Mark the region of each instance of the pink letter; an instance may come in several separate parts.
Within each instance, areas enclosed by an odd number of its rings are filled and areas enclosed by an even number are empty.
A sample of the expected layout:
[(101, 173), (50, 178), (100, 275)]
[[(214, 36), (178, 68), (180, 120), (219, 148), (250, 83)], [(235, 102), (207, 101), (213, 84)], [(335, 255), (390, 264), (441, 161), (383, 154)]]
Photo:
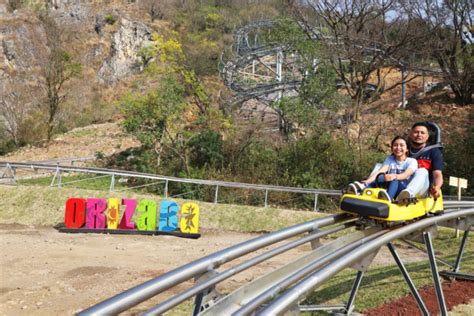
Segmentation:
[(89, 229), (95, 229), (93, 228), (101, 229), (105, 228), (106, 218), (103, 213), (105, 210), (107, 205), (105, 199), (100, 199), (93, 198), (87, 199), (86, 222), (85, 227)]

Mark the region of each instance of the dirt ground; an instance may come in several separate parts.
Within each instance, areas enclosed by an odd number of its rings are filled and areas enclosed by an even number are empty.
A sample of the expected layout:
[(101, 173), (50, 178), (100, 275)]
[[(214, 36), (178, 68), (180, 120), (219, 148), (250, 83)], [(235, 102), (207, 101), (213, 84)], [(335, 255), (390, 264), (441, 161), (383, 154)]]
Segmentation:
[[(455, 311), (449, 314), (466, 315), (474, 315), (474, 286), (473, 281), (455, 281), (444, 281), (442, 285), (447, 310), (450, 311), (456, 306), (460, 304), (470, 304), (466, 307), (460, 307), (457, 312)], [(413, 316), (422, 315), (416, 302), (412, 295), (408, 295), (399, 299), (370, 310), (364, 312), (365, 315), (370, 316), (382, 315), (387, 316), (391, 316), (408, 315)], [(420, 290), (419, 293), (425, 303), (430, 315), (438, 315), (440, 310), (439, 305), (434, 287), (430, 286)]]
[[(12, 224), (7, 225), (3, 224), (0, 228), (0, 265), (1, 269), (0, 306), (0, 315), (70, 315), (107, 298), (184, 264), (219, 250), (249, 239), (255, 238), (259, 234), (250, 234), (210, 231), (203, 231), (201, 238), (195, 240), (166, 236), (148, 236), (85, 234), (69, 234), (61, 233), (50, 227), (37, 227)], [(310, 250), (309, 244), (281, 255), (259, 265), (255, 269), (236, 275), (223, 284), (219, 290), (228, 291), (239, 285), (288, 262)], [(392, 264), (390, 256), (386, 250), (382, 249), (375, 260), (375, 265)], [(134, 311), (142, 311), (156, 304), (158, 300), (173, 293), (171, 292), (138, 306)], [(415, 260), (421, 260), (415, 251), (403, 248), (399, 250), (401, 256)], [(184, 286), (173, 290), (183, 290)]]
[[(220, 234), (210, 231), (203, 233), (201, 238), (196, 240), (185, 239), (169, 236), (145, 236), (86, 234), (67, 234), (58, 232), (51, 228), (36, 228), (17, 225), (0, 225), (0, 246), (2, 250), (0, 262), (1, 270), (0, 309), (1, 314), (8, 315), (33, 314), (38, 315), (70, 315), (120, 292), (205, 255), (257, 236), (257, 235), (233, 233)], [(245, 273), (230, 280), (229, 286), (252, 278), (253, 274)], [(274, 259), (258, 270), (264, 270), (273, 265), (282, 264), (284, 259)], [(143, 306), (152, 307), (152, 303)]]
[(13, 152), (0, 156), (0, 160), (12, 162), (38, 161), (58, 159), (75, 158), (94, 157), (99, 153), (105, 156), (109, 156), (116, 153), (123, 151), (129, 148), (139, 146), (139, 142), (134, 137), (127, 134), (121, 129), (121, 122), (96, 124), (74, 129), (64, 134), (58, 135), (44, 147), (25, 146)]

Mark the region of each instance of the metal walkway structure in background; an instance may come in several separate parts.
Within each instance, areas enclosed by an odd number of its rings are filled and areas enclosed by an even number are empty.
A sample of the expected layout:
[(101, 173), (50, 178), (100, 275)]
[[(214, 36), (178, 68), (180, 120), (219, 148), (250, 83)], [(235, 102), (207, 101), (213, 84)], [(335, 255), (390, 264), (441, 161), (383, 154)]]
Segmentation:
[[(243, 117), (260, 117), (263, 122), (266, 116), (268, 121), (273, 122), (275, 117), (279, 116), (278, 110), (272, 106), (272, 102), (277, 101), (285, 96), (292, 97), (298, 95), (299, 88), (307, 74), (302, 71), (301, 60), (294, 48), (272, 40), (269, 31), (276, 26), (277, 22), (270, 20), (264, 20), (251, 23), (240, 28), (234, 34), (234, 40), (227, 56), (221, 55), (218, 67), (221, 77), (226, 85), (235, 93), (234, 97), (225, 102), (231, 106), (238, 105)], [(442, 72), (438, 69), (430, 69), (408, 62), (402, 62), (393, 58), (390, 61), (393, 67), (399, 68), (403, 78), (407, 76), (408, 71), (420, 74), (424, 75), (441, 76)], [(333, 37), (325, 35), (321, 31), (322, 27), (311, 27), (300, 22), (301, 27), (305, 29), (309, 38), (314, 41), (324, 41), (334, 45), (338, 45)], [(373, 43), (373, 47), (359, 47), (369, 53), (382, 51), (377, 43)], [(406, 82), (402, 80), (402, 105), (406, 103)], [(368, 97), (376, 90), (375, 86), (369, 85), (365, 93)], [(253, 105), (249, 106), (243, 104), (250, 100), (255, 100), (260, 106)], [(318, 63), (315, 59), (313, 63), (315, 68)], [(328, 109), (323, 109), (325, 114), (329, 114)], [(338, 89), (344, 87), (335, 83)]]
[[(449, 277), (461, 277), (460, 264), (465, 248), (468, 234), (474, 223), (474, 203), (467, 209), (449, 211), (442, 215), (427, 217), (413, 223), (386, 228), (370, 227), (352, 232), (324, 244), (319, 243), (320, 238), (354, 227), (355, 219), (346, 214), (333, 215), (297, 225), (244, 242), (194, 261), (137, 286), (82, 311), (78, 315), (95, 315), (116, 314), (127, 310), (161, 293), (173, 288), (177, 294), (172, 295), (146, 311), (142, 315), (160, 315), (187, 300), (194, 298), (193, 315), (278, 315), (303, 311), (329, 311), (345, 314), (351, 314), (355, 307), (354, 302), (362, 279), (370, 264), (381, 247), (388, 247), (423, 315), (429, 315), (425, 305), (395, 249), (393, 242), (400, 238), (423, 241), (426, 247), (441, 314), (447, 316), (447, 310), (432, 243), (432, 239), (438, 226), (452, 227), (465, 231), (452, 273), (458, 273)], [(239, 287), (229, 294), (221, 294), (216, 290), (216, 286), (230, 277), (284, 252), (305, 244), (311, 244), (312, 250), (291, 262)], [(325, 282), (342, 270), (351, 267), (358, 270), (348, 301), (343, 304), (335, 306), (304, 306), (298, 305)], [(251, 258), (220, 271), (219, 267), (240, 257), (256, 251), (266, 249), (273, 244), (277, 246), (255, 255)], [(182, 290), (186, 286), (184, 282), (192, 279), (196, 280), (194, 284)], [(459, 204), (451, 207), (459, 208)]]

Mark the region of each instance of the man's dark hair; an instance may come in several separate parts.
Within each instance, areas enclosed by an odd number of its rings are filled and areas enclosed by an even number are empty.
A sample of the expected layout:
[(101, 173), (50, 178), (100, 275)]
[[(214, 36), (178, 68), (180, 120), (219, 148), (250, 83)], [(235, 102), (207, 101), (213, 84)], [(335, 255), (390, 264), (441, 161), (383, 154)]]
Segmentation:
[(418, 126), (422, 126), (426, 128), (427, 128), (428, 132), (430, 129), (427, 123), (425, 122), (417, 122), (410, 128), (413, 129)]

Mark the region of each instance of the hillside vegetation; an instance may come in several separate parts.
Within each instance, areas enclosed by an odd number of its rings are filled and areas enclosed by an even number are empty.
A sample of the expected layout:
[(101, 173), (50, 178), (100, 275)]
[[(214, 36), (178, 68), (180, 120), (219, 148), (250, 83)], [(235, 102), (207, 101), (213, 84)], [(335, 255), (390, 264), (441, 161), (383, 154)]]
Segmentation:
[[(391, 8), (379, 7), (343, 8), (339, 22), (333, 24), (336, 13), (308, 6), (302, 1), (267, 0), (263, 1), (152, 1), (148, 0), (126, 1), (15, 1), (0, 6), (3, 66), (0, 70), (3, 79), (1, 87), (0, 154), (4, 155), (26, 145), (48, 148), (61, 140), (61, 133), (94, 123), (119, 122), (124, 132), (135, 138), (133, 145), (114, 144), (115, 149), (90, 146), (88, 153), (94, 151), (103, 166), (174, 176), (304, 187), (342, 189), (350, 180), (362, 178), (387, 153), (389, 141), (397, 134), (405, 134), (414, 121), (434, 120), (443, 128), (446, 160), (445, 177), (452, 175), (467, 178), (472, 184), (474, 173), (470, 159), (473, 155), (472, 76), (472, 44), (465, 32), (472, 32), (466, 15), (472, 8), (470, 1), (461, 1), (460, 7), (439, 6), (445, 17), (459, 17), (461, 25), (450, 29), (451, 22), (443, 20), (438, 29), (414, 12), (424, 12), (422, 7), (390, 20), (381, 18)], [(271, 131), (258, 116), (245, 121), (239, 104), (230, 104), (233, 93), (218, 76), (217, 64), (222, 53), (228, 58), (232, 58), (233, 36), (240, 27), (262, 20), (274, 20), (276, 25), (259, 39), (264, 45), (288, 45), (300, 59), (297, 67), (302, 81), (296, 96), (286, 96), (268, 105), (277, 116), (279, 129)], [(403, 62), (439, 71), (440, 75), (423, 77), (415, 70), (406, 75), (408, 106), (400, 108), (401, 74), (398, 65)], [(446, 81), (447, 88), (423, 94), (426, 77), (435, 82)], [(321, 38), (342, 38), (346, 45), (334, 45), (323, 40), (315, 41), (313, 32), (315, 28), (327, 36)], [(281, 195), (278, 199), (296, 207), (309, 204), (307, 200)], [(189, 197), (202, 198), (213, 192), (198, 192)], [(257, 199), (249, 193), (242, 198), (250, 204)], [(368, 96), (365, 92), (370, 83), (376, 91)], [(381, 49), (359, 49), (376, 43)], [(181, 192), (194, 191), (188, 185), (182, 185)], [(337, 91), (335, 81), (343, 83), (343, 88)], [(70, 150), (64, 149), (64, 156), (70, 156)], [(446, 185), (443, 191), (453, 193)]]

